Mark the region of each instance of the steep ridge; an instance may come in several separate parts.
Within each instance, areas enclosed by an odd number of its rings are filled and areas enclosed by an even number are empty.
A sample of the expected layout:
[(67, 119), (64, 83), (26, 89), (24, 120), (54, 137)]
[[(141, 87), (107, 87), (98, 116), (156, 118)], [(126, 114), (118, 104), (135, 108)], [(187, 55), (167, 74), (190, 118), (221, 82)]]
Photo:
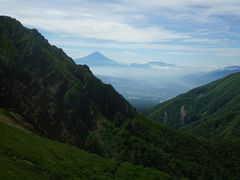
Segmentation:
[(12, 108), (26, 118), (27, 121), (35, 128), (37, 132), (45, 136), (80, 146), (83, 144), (88, 133), (87, 130), (95, 127), (96, 119), (100, 116), (112, 121), (114, 124), (120, 124), (128, 118), (134, 116), (135, 111), (110, 85), (106, 85), (96, 78), (93, 75), (87, 66), (77, 66), (62, 50), (48, 44), (47, 40), (42, 37), (36, 30), (30, 30), (25, 28), (18, 22), (7, 17), (1, 17), (0, 22), (0, 61), (0, 84), (2, 88), (0, 95), (0, 107)]
[(240, 177), (239, 170), (240, 156), (238, 145), (228, 144), (218, 144), (210, 143), (170, 129), (150, 121), (140, 115), (126, 102), (124, 98), (120, 95), (109, 85), (105, 85), (101, 81), (94, 77), (87, 66), (76, 65), (63, 51), (51, 45), (35, 30), (26, 29), (18, 22), (14, 19), (7, 17), (0, 17), (0, 106), (24, 117), (20, 123), (30, 125), (34, 132), (46, 137), (74, 145), (87, 150), (115, 160), (121, 162), (126, 161), (158, 169), (178, 177), (188, 177), (192, 179), (210, 179), (235, 177)]
[(156, 121), (161, 122), (171, 127), (186, 130), (192, 133), (192, 134), (210, 138), (212, 139), (227, 140), (234, 140), (239, 141), (240, 139), (240, 73), (236, 73), (225, 78), (195, 89), (185, 94), (179, 96), (171, 100), (161, 104), (154, 108), (149, 111), (148, 117)]

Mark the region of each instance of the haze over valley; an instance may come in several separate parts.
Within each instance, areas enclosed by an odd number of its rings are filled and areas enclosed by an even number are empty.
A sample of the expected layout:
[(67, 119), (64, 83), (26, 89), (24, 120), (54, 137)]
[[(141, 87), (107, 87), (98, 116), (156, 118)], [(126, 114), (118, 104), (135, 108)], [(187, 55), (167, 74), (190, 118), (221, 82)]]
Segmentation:
[(230, 74), (240, 71), (240, 66), (237, 65), (226, 67), (219, 69), (203, 69), (197, 66), (196, 67), (183, 65), (169, 64), (159, 61), (152, 61), (145, 63), (135, 63), (127, 64), (119, 63), (119, 61), (113, 60), (105, 56), (99, 52), (95, 52), (85, 57), (75, 59), (76, 64), (88, 65), (93, 73), (105, 83), (110, 84), (121, 94), (135, 107), (138, 109), (148, 108), (170, 99), (191, 89), (224, 77)]

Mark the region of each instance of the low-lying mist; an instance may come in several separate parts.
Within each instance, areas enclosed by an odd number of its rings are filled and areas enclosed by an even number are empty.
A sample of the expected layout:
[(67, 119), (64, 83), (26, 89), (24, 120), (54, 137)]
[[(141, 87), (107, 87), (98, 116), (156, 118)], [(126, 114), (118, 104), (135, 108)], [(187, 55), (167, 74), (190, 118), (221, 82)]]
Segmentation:
[(90, 67), (93, 72), (95, 75), (106, 76), (129, 79), (140, 80), (154, 81), (158, 80), (167, 81), (175, 79), (179, 79), (178, 78), (186, 75), (193, 74), (201, 72), (203, 72), (203, 68), (191, 67), (179, 67), (171, 68), (167, 67), (155, 68), (142, 68), (122, 67)]
[(181, 80), (184, 76), (201, 72), (201, 70), (197, 68), (183, 67), (168, 68), (166, 67), (158, 68), (154, 69), (125, 67), (90, 67), (93, 73), (105, 83), (110, 84), (121, 94), (134, 106), (139, 109), (147, 108), (158, 104), (162, 102), (172, 98), (182, 93), (186, 92), (192, 88), (192, 86), (185, 82)]

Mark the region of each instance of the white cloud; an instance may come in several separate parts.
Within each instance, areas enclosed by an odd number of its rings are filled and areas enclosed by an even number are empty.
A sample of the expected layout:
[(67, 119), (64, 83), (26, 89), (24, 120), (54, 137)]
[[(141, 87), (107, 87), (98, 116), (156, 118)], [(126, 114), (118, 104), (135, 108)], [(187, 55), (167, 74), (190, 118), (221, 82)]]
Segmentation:
[[(31, 0), (27, 1), (7, 0), (9, 1), (1, 0), (0, 12), (15, 17), (28, 26), (39, 28), (44, 30), (62, 34), (78, 35), (83, 38), (90, 38), (124, 42), (153, 42), (171, 40), (185, 39), (189, 41), (193, 39), (189, 33), (188, 34), (175, 31), (179, 28), (172, 30), (161, 27), (161, 20), (159, 20), (159, 24), (148, 22), (151, 21), (151, 14), (155, 14), (169, 19), (175, 19), (175, 24), (178, 21), (183, 20), (187, 21), (189, 19), (200, 22), (205, 22), (210, 20), (209, 16), (225, 13), (232, 14), (240, 14), (240, 9), (239, 2), (235, 0), (193, 0), (169, 0), (165, 1), (155, 0), (142, 1), (134, 0), (129, 1), (125, 0), (106, 2), (80, 0), (60, 1), (38, 1)], [(203, 6), (208, 8), (198, 9), (192, 8), (192, 6)], [(195, 41), (202, 41), (201, 39)]]
[(32, 26), (43, 29), (48, 31), (61, 33), (78, 35), (79, 37), (86, 38), (92, 38), (105, 40), (109, 40), (123, 42), (150, 42), (167, 40), (180, 39), (188, 38), (188, 36), (183, 34), (173, 32), (155, 27), (143, 27), (139, 28), (126, 24), (119, 22), (101, 20), (91, 19), (67, 19), (65, 18), (61, 19), (47, 18), (49, 19), (41, 18), (20, 18), (24, 24)]
[(198, 46), (176, 45), (168, 45), (161, 43), (163, 44), (142, 43), (99, 43), (91, 42), (93, 43), (87, 42), (72, 41), (64, 40), (51, 40), (50, 42), (59, 46), (68, 46), (72, 48), (73, 49), (79, 49), (88, 47), (92, 47), (106, 49), (120, 49), (124, 51), (133, 50), (131, 51), (140, 50), (156, 50), (170, 53), (171, 54), (193, 55), (208, 54), (208, 53), (213, 54), (227, 56), (240, 56), (240, 47), (226, 47), (204, 46)]
[[(0, 9), (5, 14), (18, 18), (23, 24), (33, 27), (39, 28), (48, 31), (65, 34), (72, 34), (77, 35), (83, 38), (91, 38), (124, 42), (149, 42), (170, 40), (188, 38), (186, 34), (179, 33), (149, 24), (139, 26), (131, 23), (137, 19), (142, 19), (145, 17), (137, 13), (130, 13), (130, 11), (119, 4), (111, 4), (103, 5), (102, 9), (93, 4), (90, 4), (85, 1), (73, 1), (73, 4), (69, 3), (64, 6), (56, 4), (56, 7), (52, 8), (52, 3), (48, 3), (48, 1), (44, 1), (39, 4), (35, 4), (33, 0), (27, 4), (26, 2), (18, 3), (12, 0), (2, 2)], [(121, 14), (116, 14), (115, 11), (123, 13)], [(78, 2), (78, 7), (73, 5)], [(99, 3), (99, 7), (103, 4)], [(121, 7), (120, 10), (116, 7)], [(126, 11), (126, 15), (123, 11)]]
[(149, 11), (159, 17), (163, 16), (171, 20), (175, 20), (184, 22), (195, 23), (216, 23), (220, 18), (215, 17), (218, 15), (225, 15), (240, 16), (240, 0), (168, 0), (164, 1), (160, 0), (153, 0), (143, 1), (135, 0), (127, 1), (129, 0), (122, 0), (126, 3), (130, 2), (132, 8), (141, 9), (141, 11)]
[[(69, 46), (67, 51), (71, 53), (78, 48), (88, 47), (92, 49), (102, 48), (109, 49), (118, 49), (126, 51), (132, 50), (137, 51), (165, 51), (171, 54), (176, 54), (197, 55), (197, 53), (210, 53), (225, 57), (238, 57), (240, 48), (238, 43), (239, 35), (238, 30), (232, 31), (240, 26), (229, 24), (228, 20), (221, 17), (225, 15), (232, 16), (239, 19), (240, 13), (240, 0), (234, 0), (149, 0), (145, 1), (139, 0), (96, 1), (82, 0), (71, 0), (67, 1), (63, 0), (44, 0), (40, 1), (34, 0), (0, 0), (0, 14), (12, 16), (19, 20), (29, 27), (34, 27), (55, 34), (57, 39), (46, 37), (54, 44), (64, 47)], [(215, 36), (223, 33), (236, 37), (234, 44), (231, 44), (234, 38)], [(82, 54), (88, 51), (77, 51)], [(215, 28), (216, 25), (222, 28), (220, 29)], [(132, 54), (124, 52), (126, 56)], [(76, 36), (76, 41), (71, 40)], [(81, 38), (81, 42), (77, 41)]]

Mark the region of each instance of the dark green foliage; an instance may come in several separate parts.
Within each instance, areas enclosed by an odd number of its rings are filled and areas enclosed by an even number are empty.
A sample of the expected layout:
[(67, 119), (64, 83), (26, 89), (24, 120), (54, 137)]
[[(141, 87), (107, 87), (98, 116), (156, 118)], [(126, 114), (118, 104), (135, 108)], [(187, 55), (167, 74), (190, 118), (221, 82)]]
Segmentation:
[(25, 28), (17, 21), (8, 17), (1, 16), (0, 19), (0, 84), (1, 88), (0, 92), (0, 106), (13, 109), (24, 117), (27, 122), (32, 125), (39, 134), (55, 139), (82, 147), (88, 135), (89, 131), (95, 128), (96, 115), (100, 115), (110, 121), (114, 120), (116, 124), (121, 124), (126, 118), (134, 116), (135, 111), (111, 86), (103, 84), (101, 81), (95, 78), (87, 66), (76, 65), (62, 50), (50, 45), (47, 40), (38, 33), (37, 30), (32, 30)]
[[(186, 134), (177, 132), (162, 126), (153, 123), (139, 116), (136, 119), (126, 122), (121, 129), (116, 127), (110, 122), (103, 119), (101, 121), (101, 127), (99, 131), (95, 133), (95, 140), (99, 137), (102, 153), (103, 156), (112, 158), (117, 161), (129, 161), (135, 164), (141, 164), (149, 167), (153, 167), (178, 177), (186, 177), (196, 179), (222, 179), (230, 177), (240, 177), (238, 165), (240, 161), (236, 159), (240, 158), (239, 150), (240, 144), (231, 145), (216, 144), (194, 138)], [(229, 163), (232, 159), (232, 165), (230, 168)], [(231, 152), (236, 157), (231, 157)], [(229, 155), (224, 155), (225, 153)]]
[[(239, 141), (240, 139), (240, 73), (236, 73), (225, 78), (193, 90), (185, 94), (179, 96), (171, 100), (161, 104), (154, 108), (149, 111), (148, 117), (156, 121), (164, 123), (171, 127), (178, 128), (189, 131), (193, 134), (213, 139), (224, 140)], [(181, 114), (181, 110), (184, 106), (185, 115), (183, 118), (183, 111)]]
[[(137, 166), (127, 163), (118, 163), (114, 161), (105, 159), (98, 156), (78, 149), (69, 145), (56, 142), (37, 136), (28, 131), (27, 132), (12, 126), (6, 125), (6, 119), (13, 120), (4, 114), (0, 113), (0, 160), (1, 164), (0, 169), (0, 179), (74, 179), (104, 179), (102, 180), (111, 179), (153, 179), (151, 180), (160, 179), (175, 179), (172, 177), (159, 171), (147, 168), (143, 168), (142, 166)], [(3, 123), (3, 118), (5, 123)]]

